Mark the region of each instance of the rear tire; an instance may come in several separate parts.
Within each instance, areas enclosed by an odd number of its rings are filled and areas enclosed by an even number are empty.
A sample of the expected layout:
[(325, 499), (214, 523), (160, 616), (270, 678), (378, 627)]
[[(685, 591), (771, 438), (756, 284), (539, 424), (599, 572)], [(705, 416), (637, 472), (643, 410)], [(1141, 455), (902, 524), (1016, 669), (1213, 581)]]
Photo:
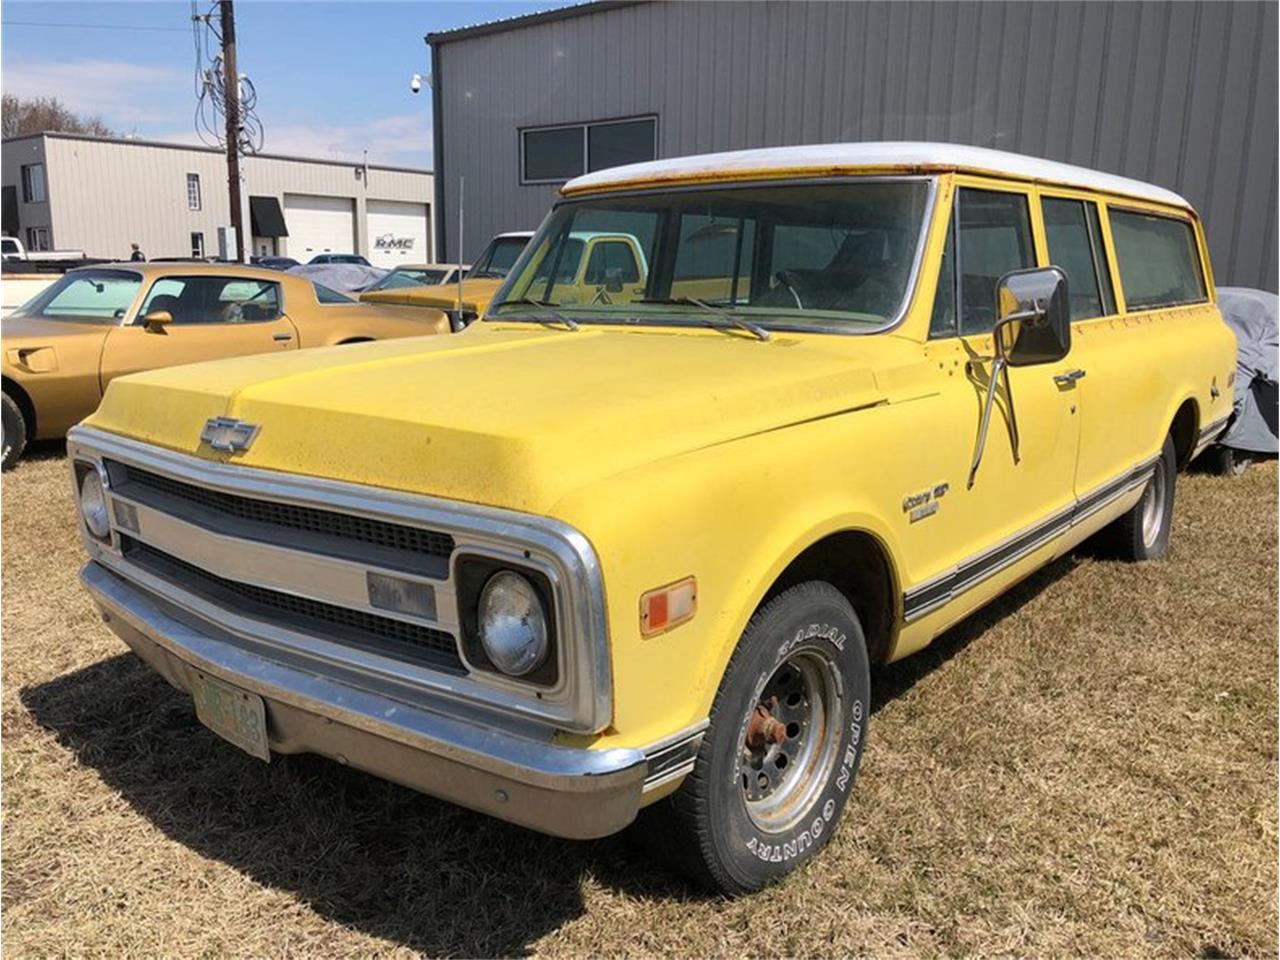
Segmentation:
[(675, 793), (643, 811), (637, 828), (676, 868), (701, 885), (728, 896), (752, 892), (778, 880), (812, 858), (830, 841), (853, 787), (866, 738), (869, 707), (869, 667), (863, 630), (848, 600), (830, 584), (813, 581), (795, 585), (773, 598), (752, 617), (726, 670), (712, 708), (709, 726), (690, 774)]
[(1153, 473), (1139, 501), (1109, 528), (1112, 544), (1120, 559), (1133, 562), (1164, 559), (1168, 556), (1177, 471), (1176, 451), (1171, 435), (1166, 437), (1161, 453), (1155, 464)]
[(1242, 476), (1246, 471), (1251, 461), (1247, 454), (1219, 444), (1214, 446), (1201, 458), (1210, 472), (1215, 475), (1222, 476)]
[(19, 405), (5, 392), (0, 397), (0, 419), (3, 433), (2, 440), (3, 453), (0, 462), (0, 469), (7, 471), (14, 466), (25, 448), (28, 438), (27, 424)]

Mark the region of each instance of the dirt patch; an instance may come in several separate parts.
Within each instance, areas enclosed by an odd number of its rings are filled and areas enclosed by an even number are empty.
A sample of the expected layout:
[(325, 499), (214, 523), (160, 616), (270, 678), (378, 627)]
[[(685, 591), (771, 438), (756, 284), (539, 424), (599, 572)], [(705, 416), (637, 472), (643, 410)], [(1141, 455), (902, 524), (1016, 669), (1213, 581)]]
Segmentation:
[(887, 668), (874, 679), (870, 744), (846, 820), (824, 855), (768, 895), (734, 902), (705, 898), (639, 855), (625, 837), (584, 844), (554, 840), (488, 819), (314, 758), (284, 758), (265, 766), (219, 740), (196, 723), (189, 702), (128, 653), (99, 621), (76, 579), (82, 556), (73, 521), (66, 464), (56, 450), (23, 463), (3, 479), (3, 939), (8, 955), (655, 955), (934, 955), (938, 954), (1275, 956), (1277, 949), (1277, 473), (1270, 464), (1235, 480), (1195, 475), (1180, 478), (1171, 561), (1134, 567), (1081, 555), (1056, 563), (916, 657)]

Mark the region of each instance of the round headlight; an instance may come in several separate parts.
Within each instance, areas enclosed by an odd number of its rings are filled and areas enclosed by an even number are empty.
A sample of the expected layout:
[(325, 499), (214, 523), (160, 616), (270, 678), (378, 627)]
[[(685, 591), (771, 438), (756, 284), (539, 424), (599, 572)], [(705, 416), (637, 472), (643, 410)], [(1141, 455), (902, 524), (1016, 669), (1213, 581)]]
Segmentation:
[(98, 471), (92, 468), (86, 471), (80, 483), (80, 509), (82, 517), (89, 531), (97, 538), (104, 540), (110, 537), (110, 527), (104, 488)]
[(479, 635), (484, 651), (492, 663), (505, 674), (518, 677), (528, 675), (543, 663), (548, 650), (547, 618), (540, 599), (532, 584), (525, 577), (510, 571), (501, 571), (491, 576), (481, 591), (478, 608)]

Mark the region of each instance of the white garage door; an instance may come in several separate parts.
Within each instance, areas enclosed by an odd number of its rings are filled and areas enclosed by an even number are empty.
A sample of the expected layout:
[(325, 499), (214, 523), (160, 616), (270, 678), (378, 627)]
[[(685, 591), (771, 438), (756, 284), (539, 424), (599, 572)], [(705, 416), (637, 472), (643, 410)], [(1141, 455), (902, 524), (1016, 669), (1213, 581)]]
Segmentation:
[(403, 263), (420, 263), (429, 262), (428, 239), (428, 205), (401, 201), (368, 200), (366, 205), (368, 238), (370, 250), (368, 259), (375, 266), (390, 268)]
[(288, 232), (287, 249), (289, 256), (303, 263), (320, 253), (355, 253), (355, 241), (353, 201), (348, 198), (284, 194), (284, 214)]

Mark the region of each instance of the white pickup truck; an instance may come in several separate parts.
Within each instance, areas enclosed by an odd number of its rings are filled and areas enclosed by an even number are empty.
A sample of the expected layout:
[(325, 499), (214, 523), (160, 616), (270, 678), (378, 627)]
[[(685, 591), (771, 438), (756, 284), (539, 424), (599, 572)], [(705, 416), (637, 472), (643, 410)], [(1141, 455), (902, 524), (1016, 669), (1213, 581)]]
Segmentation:
[(5, 317), (52, 283), (60, 278), (67, 268), (81, 264), (87, 259), (83, 250), (28, 251), (22, 241), (15, 237), (3, 236), (0, 240), (0, 256), (3, 260), (3, 274), (0, 282), (0, 318)]

